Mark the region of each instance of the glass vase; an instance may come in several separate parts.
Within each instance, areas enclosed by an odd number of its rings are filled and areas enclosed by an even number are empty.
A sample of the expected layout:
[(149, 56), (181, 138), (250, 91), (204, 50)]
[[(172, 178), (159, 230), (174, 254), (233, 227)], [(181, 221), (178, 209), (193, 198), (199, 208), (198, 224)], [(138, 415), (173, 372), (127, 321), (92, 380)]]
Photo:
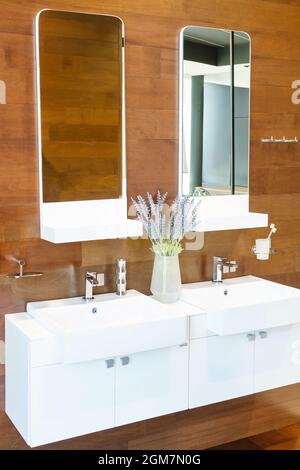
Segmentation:
[(161, 302), (166, 303), (171, 303), (175, 302), (179, 299), (181, 288), (181, 278), (179, 262), (179, 255), (169, 256), (162, 256), (155, 254), (151, 285), (150, 289), (155, 299)]

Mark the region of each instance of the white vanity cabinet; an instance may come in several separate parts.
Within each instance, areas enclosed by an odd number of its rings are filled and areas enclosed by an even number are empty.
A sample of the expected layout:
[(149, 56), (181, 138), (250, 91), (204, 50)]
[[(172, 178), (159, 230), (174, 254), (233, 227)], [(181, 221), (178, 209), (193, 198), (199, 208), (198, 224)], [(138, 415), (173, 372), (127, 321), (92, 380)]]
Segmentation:
[(120, 425), (170, 413), (183, 410), (188, 408), (188, 344), (181, 345), (157, 350), (149, 351), (119, 358), (116, 361), (116, 425)]
[(256, 332), (255, 349), (255, 363), (254, 372), (255, 382), (254, 391), (258, 392), (295, 383), (300, 382), (300, 323), (297, 324), (284, 326), (276, 328), (272, 328)]
[(35, 446), (113, 427), (115, 414), (114, 407), (114, 386), (115, 380), (113, 368), (108, 368), (105, 360), (97, 360), (73, 364), (59, 364), (30, 368), (29, 373), (29, 388), (28, 392), (30, 413), (28, 417), (28, 442), (30, 446)]
[(44, 367), (35, 367), (30, 370), (30, 386), (29, 390), (30, 406), (30, 429), (28, 442), (34, 446), (71, 437), (89, 433), (178, 411), (188, 408), (188, 345), (139, 353), (106, 360), (87, 361), (78, 363), (49, 365)]
[(192, 408), (222, 401), (253, 393), (253, 383), (254, 345), (254, 335), (251, 333), (220, 337), (216, 336), (205, 337), (191, 340), (190, 345), (189, 380), (189, 407)]
[[(33, 447), (93, 432), (182, 410), (188, 408), (188, 343), (111, 358), (69, 363), (62, 363), (63, 353), (59, 347), (58, 336), (50, 333), (41, 325), (24, 313), (6, 316), (6, 412), (29, 445)], [(186, 339), (186, 330), (182, 336)]]
[(6, 320), (6, 393), (5, 408), (6, 412), (26, 441), (32, 447), (108, 428), (113, 427), (115, 418), (114, 400), (115, 380), (115, 369), (104, 360), (98, 360), (69, 364), (63, 364), (60, 359), (61, 353), (57, 338), (24, 313), (9, 316)]
[[(137, 295), (122, 300), (122, 309), (107, 302), (93, 304), (101, 308), (101, 317), (86, 316), (89, 312), (87, 307), (75, 310), (75, 317), (71, 306), (63, 311), (62, 323), (75, 328), (76, 338), (72, 337), (72, 362), (66, 353), (71, 341), (62, 340), (63, 334), (49, 328), (28, 313), (6, 315), (6, 412), (28, 444), (32, 447), (192, 408), (203, 406), (294, 383), (300, 382), (300, 322), (298, 323), (296, 295), (293, 289), (286, 311), (273, 306), (271, 300), (259, 313), (256, 305), (248, 309), (237, 309), (234, 294), (223, 299), (224, 293), (213, 288), (211, 298), (219, 303), (223, 301), (226, 308), (221, 311), (214, 308), (204, 310), (189, 303), (180, 302), (167, 307), (153, 300), (142, 301)], [(242, 322), (239, 315), (245, 315), (247, 329), (255, 311), (255, 329), (241, 332)], [(209, 316), (221, 314), (225, 317), (217, 325), (222, 334), (210, 330), (216, 322), (209, 321)], [(93, 341), (97, 348), (89, 348), (90, 330), (99, 335)], [(228, 330), (226, 313), (230, 316), (233, 329)], [(88, 326), (85, 330), (80, 330), (81, 317)], [(199, 292), (199, 303), (205, 300), (205, 293)], [(56, 319), (55, 308), (48, 315)], [(265, 329), (258, 330), (258, 319)], [(272, 319), (275, 327), (268, 327)], [(68, 316), (69, 310), (73, 316), (71, 321)], [(124, 311), (127, 305), (128, 316)], [(57, 317), (62, 318), (59, 310)]]
[(207, 329), (207, 320), (206, 315), (199, 315), (191, 318), (190, 323), (189, 393), (189, 407), (192, 408), (222, 401), (300, 382), (300, 323), (239, 334), (219, 336)]

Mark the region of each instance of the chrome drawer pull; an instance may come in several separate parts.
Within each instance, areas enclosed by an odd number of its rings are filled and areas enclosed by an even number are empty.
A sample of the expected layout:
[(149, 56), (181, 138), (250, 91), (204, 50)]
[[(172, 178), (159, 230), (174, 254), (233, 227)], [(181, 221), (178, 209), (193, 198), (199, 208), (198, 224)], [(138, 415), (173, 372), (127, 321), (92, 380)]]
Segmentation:
[(130, 361), (130, 358), (127, 356), (123, 357), (120, 358), (120, 359), (122, 366), (128, 365)]
[(114, 359), (109, 359), (105, 361), (106, 363), (106, 367), (109, 368), (113, 368), (115, 364), (115, 363)]
[(248, 333), (247, 336), (248, 340), (251, 341), (255, 341), (256, 337), (255, 333)]
[(260, 338), (263, 339), (267, 338), (268, 334), (267, 335), (267, 331), (260, 331), (259, 334)]

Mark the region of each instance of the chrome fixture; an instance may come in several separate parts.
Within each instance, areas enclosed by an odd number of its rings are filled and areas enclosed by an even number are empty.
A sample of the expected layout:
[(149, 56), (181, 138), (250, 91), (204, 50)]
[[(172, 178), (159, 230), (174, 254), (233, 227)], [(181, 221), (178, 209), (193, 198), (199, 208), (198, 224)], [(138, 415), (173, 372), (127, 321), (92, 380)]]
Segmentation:
[(14, 259), (14, 261), (18, 264), (19, 268), (19, 272), (11, 274), (7, 274), (6, 277), (8, 278), (12, 278), (17, 279), (27, 277), (39, 277), (43, 275), (43, 273), (41, 272), (24, 272), (24, 267), (26, 263), (24, 259)]
[(238, 264), (234, 261), (228, 261), (227, 257), (222, 257), (214, 256), (213, 259), (213, 277), (212, 282), (217, 283), (221, 283), (223, 274), (230, 272), (236, 272), (238, 267)]
[(113, 359), (107, 359), (109, 360), (105, 360), (106, 366), (108, 368), (113, 368), (115, 364), (115, 360)]
[(116, 295), (120, 296), (124, 296), (126, 293), (126, 260), (121, 258), (117, 260), (116, 275)]
[(251, 341), (251, 342), (256, 340), (256, 334), (254, 333), (248, 333), (247, 336), (248, 340)]
[(281, 138), (275, 138), (272, 136), (269, 138), (262, 138), (261, 141), (263, 143), (298, 143), (298, 138), (295, 136), (294, 138), (286, 139), (285, 137)]
[(266, 331), (259, 331), (259, 335), (261, 339), (263, 339), (267, 338), (268, 334), (268, 332)]
[(102, 273), (90, 272), (86, 272), (85, 277), (85, 296), (82, 298), (88, 302), (94, 299), (93, 294), (93, 288), (96, 287), (104, 286), (104, 274)]
[(127, 356), (123, 356), (125, 357), (121, 357), (120, 359), (122, 366), (125, 366), (129, 364), (130, 362), (130, 358)]
[(198, 187), (195, 187), (193, 194), (194, 197), (206, 196), (210, 196), (211, 195), (209, 191), (205, 188), (200, 186), (196, 186)]

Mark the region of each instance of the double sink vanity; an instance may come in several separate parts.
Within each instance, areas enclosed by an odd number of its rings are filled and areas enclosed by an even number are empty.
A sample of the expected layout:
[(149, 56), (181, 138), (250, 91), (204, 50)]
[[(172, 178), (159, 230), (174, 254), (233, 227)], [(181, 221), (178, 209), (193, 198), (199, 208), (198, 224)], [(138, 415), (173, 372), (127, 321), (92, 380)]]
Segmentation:
[(269, 389), (300, 382), (300, 290), (251, 276), (225, 280), (221, 283), (204, 282), (182, 285), (181, 300), (173, 304), (163, 304), (134, 290), (129, 291), (125, 297), (118, 297), (114, 293), (98, 295), (90, 302), (77, 298), (28, 303), (26, 312), (6, 315), (6, 412), (26, 441), (32, 447), (171, 413), (202, 406)]

